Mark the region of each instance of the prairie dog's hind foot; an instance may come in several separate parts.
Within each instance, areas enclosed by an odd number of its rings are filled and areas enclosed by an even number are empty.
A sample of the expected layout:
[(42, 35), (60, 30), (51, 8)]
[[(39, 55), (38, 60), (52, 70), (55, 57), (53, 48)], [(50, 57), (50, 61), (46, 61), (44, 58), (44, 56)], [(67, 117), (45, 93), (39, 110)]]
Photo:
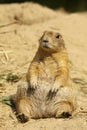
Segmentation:
[(68, 117), (72, 116), (73, 108), (71, 104), (72, 103), (66, 102), (63, 102), (59, 103), (58, 109), (55, 117), (58, 118), (70, 118)]
[(32, 102), (30, 100), (28, 96), (31, 96), (29, 95), (33, 94), (33, 89), (31, 88), (29, 88), (29, 86), (27, 82), (21, 82), (18, 86), (16, 95), (13, 97), (16, 109), (17, 113), (17, 117), (20, 122), (24, 123), (28, 121), (31, 117), (31, 112), (32, 110), (31, 105), (32, 107)]
[(28, 99), (24, 98), (23, 99), (19, 99), (21, 100), (16, 104), (17, 114), (18, 116), (16, 117), (20, 120), (19, 121), (23, 122), (27, 122), (31, 117), (31, 113), (30, 115), (31, 111), (31, 103)]
[(17, 117), (20, 122), (23, 123), (27, 122), (29, 119), (25, 114), (18, 114)]

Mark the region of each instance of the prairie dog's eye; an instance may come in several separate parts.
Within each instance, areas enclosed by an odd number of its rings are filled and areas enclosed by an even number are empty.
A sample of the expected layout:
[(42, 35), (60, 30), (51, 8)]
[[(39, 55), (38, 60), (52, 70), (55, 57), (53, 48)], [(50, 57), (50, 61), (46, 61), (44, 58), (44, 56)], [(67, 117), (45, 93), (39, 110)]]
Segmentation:
[(56, 34), (55, 38), (56, 37), (58, 39), (62, 36), (60, 34)]

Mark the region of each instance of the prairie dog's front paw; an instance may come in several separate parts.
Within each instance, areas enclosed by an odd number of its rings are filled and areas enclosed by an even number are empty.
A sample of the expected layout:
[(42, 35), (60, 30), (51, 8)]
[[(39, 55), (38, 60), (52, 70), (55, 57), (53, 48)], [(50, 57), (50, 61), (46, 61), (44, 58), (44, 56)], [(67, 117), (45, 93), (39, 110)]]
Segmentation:
[(54, 83), (51, 89), (52, 92), (55, 92), (59, 90), (60, 86), (58, 82)]
[(55, 96), (59, 90), (61, 86), (60, 86), (58, 82), (57, 82), (55, 83), (54, 83), (52, 87), (48, 93), (47, 97), (49, 98), (47, 99), (52, 99), (54, 96), (55, 98)]
[(31, 80), (30, 81), (30, 87), (36, 89), (38, 84), (37, 83), (37, 79), (33, 79)]

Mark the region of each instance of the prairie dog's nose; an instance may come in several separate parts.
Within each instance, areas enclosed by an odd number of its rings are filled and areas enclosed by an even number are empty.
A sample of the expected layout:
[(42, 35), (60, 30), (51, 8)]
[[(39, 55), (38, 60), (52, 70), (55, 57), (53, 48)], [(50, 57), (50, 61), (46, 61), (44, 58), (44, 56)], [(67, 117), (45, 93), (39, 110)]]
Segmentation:
[(43, 42), (46, 43), (49, 41), (47, 39), (43, 39)]
[(49, 41), (47, 39), (43, 39), (42, 42), (43, 47), (48, 48), (49, 48)]

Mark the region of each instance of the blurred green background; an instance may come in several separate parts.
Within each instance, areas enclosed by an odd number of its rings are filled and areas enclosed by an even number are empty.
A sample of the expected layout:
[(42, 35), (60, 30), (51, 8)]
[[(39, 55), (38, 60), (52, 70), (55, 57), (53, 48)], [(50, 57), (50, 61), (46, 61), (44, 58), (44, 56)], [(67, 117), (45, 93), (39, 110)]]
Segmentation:
[(87, 11), (87, 0), (0, 0), (0, 3), (7, 3), (22, 2), (26, 2), (30, 1), (42, 4), (43, 5), (47, 6), (54, 9), (57, 9), (61, 7), (65, 8), (65, 10), (70, 12), (81, 11)]

